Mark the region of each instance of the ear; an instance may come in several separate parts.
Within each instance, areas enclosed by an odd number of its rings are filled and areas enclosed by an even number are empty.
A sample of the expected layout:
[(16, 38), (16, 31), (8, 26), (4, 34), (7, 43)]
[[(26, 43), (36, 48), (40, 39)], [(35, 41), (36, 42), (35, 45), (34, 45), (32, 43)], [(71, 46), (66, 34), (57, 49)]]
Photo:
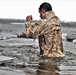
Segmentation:
[(43, 14), (46, 12), (43, 8), (42, 11)]

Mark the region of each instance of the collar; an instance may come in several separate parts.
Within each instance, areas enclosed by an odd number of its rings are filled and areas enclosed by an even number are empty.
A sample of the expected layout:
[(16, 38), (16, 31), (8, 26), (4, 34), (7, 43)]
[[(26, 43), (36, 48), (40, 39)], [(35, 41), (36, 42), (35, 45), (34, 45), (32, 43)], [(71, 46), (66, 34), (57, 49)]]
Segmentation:
[(56, 16), (55, 15), (53, 11), (49, 11), (45, 12), (42, 16), (42, 19), (48, 19), (54, 17), (52, 16)]

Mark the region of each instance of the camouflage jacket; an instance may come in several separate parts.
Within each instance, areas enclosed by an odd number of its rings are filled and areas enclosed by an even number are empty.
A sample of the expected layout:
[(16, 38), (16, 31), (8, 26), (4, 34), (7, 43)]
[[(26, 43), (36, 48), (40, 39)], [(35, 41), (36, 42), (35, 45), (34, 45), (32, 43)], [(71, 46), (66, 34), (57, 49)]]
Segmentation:
[(64, 55), (63, 50), (62, 37), (61, 28), (61, 24), (59, 18), (56, 16), (55, 15), (53, 11), (49, 11), (43, 14), (41, 19), (33, 25), (29, 25), (32, 23), (29, 21), (25, 21), (25, 26), (27, 34), (27, 36), (34, 38), (38, 37), (40, 50), (40, 54), (44, 56), (51, 57), (63, 57)]

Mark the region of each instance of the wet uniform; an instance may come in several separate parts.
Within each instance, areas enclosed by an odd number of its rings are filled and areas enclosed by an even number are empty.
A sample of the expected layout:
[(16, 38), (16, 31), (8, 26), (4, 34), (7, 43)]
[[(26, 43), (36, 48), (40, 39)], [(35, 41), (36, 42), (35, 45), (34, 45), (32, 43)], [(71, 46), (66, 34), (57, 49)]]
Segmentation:
[(25, 21), (25, 26), (28, 38), (29, 37), (35, 38), (38, 37), (40, 50), (40, 54), (44, 56), (51, 57), (64, 57), (63, 47), (62, 40), (61, 25), (59, 18), (56, 16), (55, 15), (53, 11), (49, 11), (43, 14), (41, 19), (33, 25), (29, 25), (31, 24), (31, 21)]

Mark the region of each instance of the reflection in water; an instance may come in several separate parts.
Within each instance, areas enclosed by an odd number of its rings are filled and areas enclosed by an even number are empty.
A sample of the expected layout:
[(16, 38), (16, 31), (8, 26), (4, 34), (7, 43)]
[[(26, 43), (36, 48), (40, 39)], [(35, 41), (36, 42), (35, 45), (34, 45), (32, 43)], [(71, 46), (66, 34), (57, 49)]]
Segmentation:
[(61, 75), (58, 73), (59, 69), (58, 67), (60, 64), (61, 63), (56, 60), (57, 61), (52, 60), (55, 62), (50, 61), (48, 62), (44, 61), (39, 63), (39, 68), (38, 66), (37, 74), (35, 75)]

